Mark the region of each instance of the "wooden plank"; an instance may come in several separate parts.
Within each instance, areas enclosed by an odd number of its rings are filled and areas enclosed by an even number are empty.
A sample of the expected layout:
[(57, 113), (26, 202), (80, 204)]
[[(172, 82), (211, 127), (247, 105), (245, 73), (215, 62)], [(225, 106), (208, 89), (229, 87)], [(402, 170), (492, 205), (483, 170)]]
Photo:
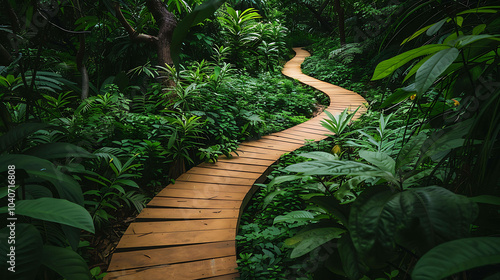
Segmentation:
[(237, 200), (241, 200), (245, 195), (245, 193), (239, 192), (224, 192), (218, 188), (206, 189), (202, 191), (195, 190), (179, 189), (170, 188), (166, 188), (156, 195), (158, 196), (165, 197), (190, 198), (207, 199)]
[(286, 141), (290, 143), (301, 144), (299, 145), (304, 145), (304, 141), (298, 137), (286, 137), (275, 134), (272, 134), (264, 136), (261, 138), (263, 139), (278, 141)]
[(242, 178), (251, 179), (255, 180), (261, 176), (261, 174), (257, 173), (246, 172), (227, 170), (221, 170), (212, 168), (194, 167), (189, 170), (190, 175), (191, 174), (196, 174), (214, 176), (230, 177), (237, 178)]
[(207, 219), (228, 218), (233, 219), (238, 217), (238, 209), (174, 209), (152, 208), (145, 208), (137, 217), (137, 219), (147, 219), (170, 220), (197, 219)]
[(278, 156), (287, 151), (282, 150), (278, 150), (272, 147), (268, 147), (260, 146), (257, 144), (240, 144), (238, 150), (235, 152), (241, 152), (239, 151), (246, 152), (257, 153), (264, 154), (268, 154), (270, 153)]
[(240, 147), (238, 151), (237, 152), (241, 151), (248, 152), (263, 154), (271, 154), (274, 156), (280, 157), (283, 153), (285, 153), (289, 151), (288, 148), (285, 152), (285, 150), (277, 150), (272, 148), (264, 147), (260, 147), (248, 145), (240, 145)]
[(105, 279), (110, 280), (118, 279), (123, 280), (150, 280), (157, 279), (174, 280), (197, 279), (225, 275), (237, 272), (236, 257), (234, 256), (230, 256), (228, 257), (218, 258), (193, 262), (184, 263), (153, 267), (146, 269), (127, 270), (110, 272)]
[(307, 139), (308, 140), (320, 137), (322, 136), (314, 135), (310, 134), (306, 132), (293, 132), (283, 131), (272, 135), (276, 137), (288, 137), (292, 138), (299, 139), (304, 143), (308, 142), (305, 140)]
[(313, 134), (307, 133), (309, 132), (293, 131), (282, 131), (284, 132), (280, 132), (284, 135), (296, 136), (300, 136), (304, 138), (304, 139), (317, 141), (320, 140), (325, 139), (328, 137), (324, 135)]
[[(282, 153), (263, 154), (261, 153), (248, 152), (238, 151), (238, 152), (237, 156), (233, 151), (232, 155), (239, 158), (245, 158), (260, 159), (264, 159), (274, 161), (278, 159)], [(285, 152), (284, 150), (283, 153)]]
[(155, 249), (150, 249), (126, 252), (118, 252), (113, 255), (113, 258), (108, 268), (108, 271), (142, 268), (147, 267), (186, 262), (195, 261), (213, 258), (217, 258), (236, 255), (235, 240), (231, 241), (219, 242), (201, 244), (180, 246), (174, 247)]
[(146, 222), (135, 222), (131, 224), (126, 231), (125, 234), (148, 234), (154, 232), (162, 233), (172, 232), (195, 231), (207, 230), (224, 229), (232, 229), (236, 228), (237, 219), (208, 219), (204, 220), (188, 220), (168, 221)]
[(263, 149), (269, 149), (274, 150), (277, 152), (269, 151), (278, 154), (281, 153), (289, 152), (291, 150), (297, 149), (299, 147), (303, 145), (303, 143), (293, 143), (284, 141), (280, 141), (271, 139), (262, 139), (257, 142), (248, 143), (244, 144), (240, 144), (240, 146), (246, 147), (250, 146)]
[(294, 127), (290, 129), (283, 132), (296, 132), (296, 131), (309, 133), (310, 134), (325, 135), (323, 134), (330, 132), (326, 129), (321, 127), (322, 128), (316, 128), (298, 127)]
[(181, 182), (179, 181), (174, 184), (170, 184), (167, 188), (172, 189), (181, 189), (197, 191), (204, 192), (211, 192), (211, 193), (215, 192), (219, 193), (220, 192), (232, 192), (245, 193), (249, 190), (250, 186), (219, 184), (200, 183), (192, 182)]
[(265, 166), (267, 167), (273, 164), (276, 160), (268, 160), (260, 159), (246, 158), (234, 157), (230, 158), (222, 157), (217, 161), (222, 162), (234, 163), (243, 164), (250, 164), (254, 165)]
[(178, 208), (186, 208), (199, 209), (197, 208), (206, 209), (219, 209), (217, 208), (226, 209), (235, 209), (239, 208), (241, 204), (241, 200), (224, 200), (202, 199), (176, 198), (164, 197), (155, 197), (148, 203), (148, 207), (155, 207)]
[[(266, 136), (261, 139), (240, 144), (239, 155), (231, 158), (221, 157), (216, 164), (203, 163), (184, 174), (173, 184), (169, 185), (155, 197), (137, 218), (139, 222), (131, 224), (122, 238), (110, 268), (115, 271), (108, 274), (107, 279), (220, 279), (236, 279), (239, 275), (236, 269), (234, 239), (243, 205), (259, 187), (253, 185), (256, 180), (262, 180), (262, 175), (270, 171), (268, 167), (275, 163), (281, 154), (292, 151), (304, 145), (305, 139), (324, 140), (330, 132), (321, 126), (321, 120), (327, 117), (324, 112), (304, 123), (281, 132)], [(330, 98), (330, 106), (324, 110), (337, 114), (348, 108), (354, 109), (366, 102), (362, 97), (352, 92), (305, 75), (301, 73), (300, 66), (309, 53), (296, 47), (296, 56), (285, 65), (283, 74), (317, 88)], [(363, 107), (357, 113), (356, 118), (367, 109)], [(140, 248), (145, 249), (124, 252), (125, 249)], [(158, 248), (158, 246), (175, 246), (166, 248)]]
[(143, 234), (123, 235), (117, 247), (118, 249), (133, 248), (168, 246), (188, 244), (194, 244), (225, 241), (234, 241), (235, 239), (236, 229), (216, 229), (218, 230), (200, 231), (172, 232), (168, 233), (159, 233), (155, 232), (147, 234)]
[(235, 163), (221, 162), (219, 161), (215, 163), (203, 163), (197, 166), (199, 167), (215, 169), (228, 170), (247, 172), (258, 173), (260, 174), (264, 172), (268, 167), (264, 166), (260, 166), (247, 164), (241, 164)]
[(234, 185), (252, 185), (256, 181), (253, 179), (240, 178), (228, 177), (217, 177), (213, 176), (203, 175), (184, 173), (176, 180), (178, 181), (193, 182), (210, 183), (214, 183)]

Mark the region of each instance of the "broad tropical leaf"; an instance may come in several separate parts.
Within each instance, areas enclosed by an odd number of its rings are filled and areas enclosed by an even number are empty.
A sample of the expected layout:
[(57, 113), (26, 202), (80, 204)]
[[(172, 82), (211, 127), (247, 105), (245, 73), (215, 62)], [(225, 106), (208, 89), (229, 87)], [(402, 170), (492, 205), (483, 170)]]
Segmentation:
[[(8, 244), (7, 239), (9, 235), (10, 229), (6, 227), (0, 230), (0, 260), (2, 264), (0, 266), (1, 270), (0, 275), (2, 279), (31, 280), (35, 278), (41, 263), (43, 242), (42, 238), (38, 230), (33, 225), (27, 224), (19, 223), (15, 225), (15, 244)], [(13, 273), (7, 270), (9, 258), (6, 254), (10, 254), (10, 246), (15, 246), (15, 272)]]
[(291, 254), (291, 258), (296, 258), (302, 256), (306, 254), (325, 243), (331, 240), (336, 238), (340, 238), (345, 231), (346, 230), (342, 229), (331, 227), (322, 228), (314, 229), (300, 233), (293, 237), (286, 240), (285, 243), (286, 246), (294, 247), (294, 248)]
[(445, 49), (451, 48), (449, 46), (437, 44), (430, 44), (406, 52), (390, 59), (383, 61), (377, 65), (373, 75), (372, 80), (378, 80), (386, 77), (393, 73), (397, 69), (414, 59), (423, 56), (435, 53)]
[(308, 211), (293, 211), (285, 215), (275, 217), (273, 224), (286, 222), (287, 223), (291, 223), (299, 221), (308, 221), (313, 220), (315, 216), (310, 212)]
[(24, 200), (17, 202), (16, 209), (16, 214), (27, 216), (34, 218), (58, 223), (82, 229), (92, 233), (94, 233), (94, 227), (92, 218), (86, 209), (81, 206), (64, 199), (48, 198), (38, 198), (40, 199), (28, 200)]
[(46, 180), (53, 184), (57, 190), (60, 197), (83, 206), (83, 195), (79, 184), (72, 177), (57, 170), (51, 162), (37, 157), (19, 154), (8, 154), (2, 156), (0, 159), (0, 172), (5, 170), (1, 168), (7, 168), (8, 165), (15, 165), (17, 169), (25, 170), (30, 175), (40, 181)]
[(435, 54), (424, 63), (422, 65), (416, 72), (415, 83), (417, 93), (421, 94), (425, 93), (436, 80), (455, 60), (459, 54), (459, 50), (455, 48), (448, 48), (440, 51)]
[(71, 249), (47, 245), (43, 246), (43, 252), (42, 261), (44, 265), (50, 268), (62, 276), (66, 279), (77, 280), (90, 280), (91, 276), (86, 262), (80, 255)]
[(468, 236), (470, 225), (476, 217), (478, 212), (477, 205), (464, 196), (457, 195), (442, 187), (431, 186), (422, 188), (411, 189), (401, 192), (393, 192), (388, 190), (373, 188), (367, 190), (357, 198), (352, 207), (349, 220), (349, 227), (352, 240), (359, 253), (368, 254), (374, 249), (376, 244), (388, 249), (392, 248), (396, 242), (406, 247), (424, 252), (438, 244), (447, 241)]
[(396, 164), (394, 160), (390, 156), (385, 153), (381, 152), (375, 152), (364, 150), (359, 151), (359, 156), (377, 167), (382, 170), (390, 173), (393, 174), (395, 173), (395, 168)]
[(475, 237), (455, 240), (439, 245), (428, 252), (419, 259), (412, 273), (412, 279), (417, 280), (439, 280), (447, 277), (459, 272), (478, 267), (487, 265), (500, 263), (500, 237)]
[(11, 148), (17, 143), (21, 141), (38, 130), (45, 129), (51, 125), (39, 123), (23, 123), (10, 130), (6, 133), (0, 137), (0, 154), (7, 151)]
[(50, 143), (39, 145), (24, 152), (26, 154), (46, 159), (53, 159), (70, 157), (85, 158), (94, 158), (95, 156), (84, 149), (73, 144), (60, 142), (55, 143)]
[(413, 137), (403, 146), (398, 155), (396, 161), (396, 170), (398, 170), (408, 164), (413, 162), (418, 154), (423, 144), (426, 140), (428, 136), (424, 133), (419, 133), (418, 135)]

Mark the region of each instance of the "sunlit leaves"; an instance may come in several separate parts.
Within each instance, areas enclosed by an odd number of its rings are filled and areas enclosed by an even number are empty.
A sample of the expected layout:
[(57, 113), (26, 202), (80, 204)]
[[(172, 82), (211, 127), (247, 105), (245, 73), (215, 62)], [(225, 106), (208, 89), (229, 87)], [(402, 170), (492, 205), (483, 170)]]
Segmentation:
[(439, 51), (450, 48), (449, 46), (436, 44), (430, 44), (406, 52), (390, 59), (383, 61), (377, 65), (373, 75), (372, 80), (378, 80), (386, 77), (392, 74), (395, 70), (416, 58), (427, 55), (439, 52)]

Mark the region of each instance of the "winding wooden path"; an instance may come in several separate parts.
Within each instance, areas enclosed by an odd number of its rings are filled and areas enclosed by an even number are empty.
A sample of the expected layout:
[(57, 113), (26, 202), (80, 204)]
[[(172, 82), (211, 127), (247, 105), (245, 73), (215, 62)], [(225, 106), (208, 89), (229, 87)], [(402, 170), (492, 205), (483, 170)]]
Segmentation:
[[(305, 139), (318, 140), (325, 139), (328, 131), (320, 125), (320, 121), (327, 115), (323, 113), (313, 119), (289, 129), (263, 137), (256, 141), (242, 143), (238, 151), (239, 156), (231, 158), (222, 158), (215, 164), (204, 163), (193, 168), (178, 178), (175, 184), (169, 185), (154, 198), (129, 227), (120, 241), (112, 258), (108, 271), (107, 279), (133, 280), (182, 279), (234, 279), (238, 277), (236, 258), (235, 238), (241, 213), (247, 203), (256, 190), (255, 183), (264, 181), (272, 164), (276, 162), (282, 154), (295, 150), (304, 145)], [(322, 91), (330, 98), (330, 105), (325, 109), (334, 114), (338, 114), (346, 108), (354, 109), (366, 102), (364, 98), (353, 92), (302, 74), (300, 66), (309, 53), (299, 48), (295, 48), (296, 56), (284, 66), (283, 74)], [(358, 112), (358, 116), (365, 111), (363, 106)]]

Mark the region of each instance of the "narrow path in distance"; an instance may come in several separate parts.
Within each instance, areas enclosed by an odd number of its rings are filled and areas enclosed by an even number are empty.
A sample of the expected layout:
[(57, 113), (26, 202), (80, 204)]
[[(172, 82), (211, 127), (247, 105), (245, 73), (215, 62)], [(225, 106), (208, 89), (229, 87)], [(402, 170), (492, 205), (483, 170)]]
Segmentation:
[[(265, 136), (258, 140), (240, 144), (238, 155), (231, 158), (222, 157), (216, 164), (203, 163), (191, 169), (179, 177), (174, 184), (170, 184), (158, 194), (138, 216), (135, 222), (131, 224), (118, 244), (111, 261), (106, 279), (134, 280), (187, 279), (235, 279), (239, 275), (237, 270), (235, 238), (241, 213), (251, 197), (257, 189), (254, 184), (265, 180), (271, 165), (275, 163), (282, 154), (293, 151), (303, 146), (306, 138), (317, 141), (327, 138), (324, 133), (329, 133), (319, 122), (327, 115), (323, 113), (306, 122), (283, 131)], [(335, 115), (347, 108), (354, 110), (365, 103), (365, 99), (356, 93), (302, 74), (300, 66), (309, 53), (299, 48), (293, 48), (297, 55), (283, 67), (283, 74), (324, 92), (330, 99), (330, 105), (325, 109)], [(366, 110), (363, 106), (357, 113), (357, 117)]]

